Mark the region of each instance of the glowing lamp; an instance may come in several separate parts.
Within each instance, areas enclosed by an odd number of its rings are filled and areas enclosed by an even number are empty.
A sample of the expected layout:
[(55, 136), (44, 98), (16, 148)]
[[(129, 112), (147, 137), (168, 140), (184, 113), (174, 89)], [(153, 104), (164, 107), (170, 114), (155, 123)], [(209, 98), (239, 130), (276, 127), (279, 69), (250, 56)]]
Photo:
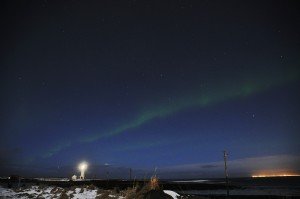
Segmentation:
[(80, 177), (80, 179), (85, 179), (85, 171), (87, 170), (88, 166), (89, 165), (85, 162), (83, 162), (79, 164), (78, 167), (79, 171), (81, 172)]

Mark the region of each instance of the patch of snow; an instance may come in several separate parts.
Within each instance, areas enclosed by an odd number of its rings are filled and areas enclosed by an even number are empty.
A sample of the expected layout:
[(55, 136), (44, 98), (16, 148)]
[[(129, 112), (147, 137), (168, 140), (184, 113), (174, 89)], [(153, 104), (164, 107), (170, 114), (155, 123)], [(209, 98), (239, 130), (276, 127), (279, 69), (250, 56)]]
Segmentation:
[(13, 195), (13, 191), (9, 189), (4, 188), (0, 186), (0, 196), (7, 197), (9, 197)]
[(36, 180), (43, 181), (70, 181), (70, 179), (68, 178), (35, 178)]
[(177, 197), (181, 196), (177, 193), (173, 191), (169, 190), (164, 190), (164, 194), (165, 193), (169, 195), (174, 199), (177, 199)]
[[(77, 199), (85, 199), (83, 198), (90, 199), (94, 199), (97, 195), (97, 190), (89, 190), (85, 188), (84, 188), (82, 193), (80, 193), (81, 188), (77, 188), (76, 187), (75, 192), (73, 195), (74, 197), (72, 198)], [(72, 193), (71, 191), (70, 195)]]
[[(71, 194), (73, 199), (93, 199), (102, 194), (97, 194), (98, 190), (98, 189), (93, 190), (85, 188), (78, 188), (78, 187), (73, 190), (65, 189), (59, 187), (47, 186), (42, 188), (37, 186), (31, 186), (30, 188), (15, 190), (17, 189), (11, 189), (3, 187), (0, 186), (0, 198), (21, 198), (19, 199), (35, 198), (42, 197), (46, 199), (58, 198), (60, 197), (62, 193), (66, 193), (70, 198)], [(110, 194), (109, 197), (113, 199), (113, 198), (124, 199), (124, 197), (116, 195)]]

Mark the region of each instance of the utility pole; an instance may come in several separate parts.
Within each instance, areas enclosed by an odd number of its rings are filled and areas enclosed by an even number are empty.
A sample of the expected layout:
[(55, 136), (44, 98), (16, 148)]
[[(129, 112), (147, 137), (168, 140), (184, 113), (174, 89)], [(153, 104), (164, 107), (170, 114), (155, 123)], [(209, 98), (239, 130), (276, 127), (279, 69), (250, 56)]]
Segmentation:
[(106, 176), (108, 182), (109, 179), (109, 171), (106, 171)]
[(227, 197), (229, 197), (229, 190), (228, 179), (227, 164), (227, 160), (228, 154), (226, 150), (223, 151), (224, 157), (224, 169), (225, 173), (226, 185), (227, 193)]
[(130, 167), (130, 172), (129, 170), (130, 174), (129, 177), (131, 181), (132, 177), (132, 169)]

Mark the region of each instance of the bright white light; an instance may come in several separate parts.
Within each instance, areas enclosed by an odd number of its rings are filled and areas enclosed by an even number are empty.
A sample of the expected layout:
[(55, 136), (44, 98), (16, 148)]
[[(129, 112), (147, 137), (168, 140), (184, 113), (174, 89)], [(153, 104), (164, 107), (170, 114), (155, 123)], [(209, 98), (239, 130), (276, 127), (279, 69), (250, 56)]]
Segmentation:
[(78, 169), (81, 171), (85, 171), (87, 169), (88, 165), (86, 162), (83, 162), (79, 164)]
[(81, 173), (80, 178), (83, 179), (85, 178), (85, 171), (87, 170), (88, 164), (85, 162), (83, 162), (78, 165), (78, 169), (79, 169)]

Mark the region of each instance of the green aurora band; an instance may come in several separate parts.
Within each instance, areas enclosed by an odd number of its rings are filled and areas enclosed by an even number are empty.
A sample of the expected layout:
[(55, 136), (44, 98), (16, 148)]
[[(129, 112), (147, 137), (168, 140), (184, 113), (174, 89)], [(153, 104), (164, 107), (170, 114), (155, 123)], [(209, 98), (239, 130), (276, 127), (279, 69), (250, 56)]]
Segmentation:
[[(203, 108), (221, 103), (233, 99), (242, 98), (282, 85), (299, 80), (299, 70), (293, 70), (288, 73), (282, 74), (277, 74), (276, 77), (262, 76), (258, 79), (256, 76), (255, 80), (240, 78), (236, 82), (236, 84), (226, 85), (226, 81), (221, 81), (204, 90), (202, 89), (195, 90), (185, 96), (177, 98), (177, 100), (154, 106), (148, 106), (146, 110), (141, 111), (136, 117), (124, 124), (110, 130), (110, 131), (103, 133), (97, 133), (85, 135), (76, 141), (80, 143), (88, 143), (97, 141), (106, 137), (116, 136), (120, 134), (139, 127), (146, 123), (158, 118), (162, 118), (190, 108)], [(50, 157), (63, 149), (71, 146), (71, 142), (65, 142), (68, 144), (58, 145), (47, 151), (43, 156), (45, 158)], [(153, 145), (148, 143), (145, 147)], [(156, 143), (152, 144), (156, 146)]]

